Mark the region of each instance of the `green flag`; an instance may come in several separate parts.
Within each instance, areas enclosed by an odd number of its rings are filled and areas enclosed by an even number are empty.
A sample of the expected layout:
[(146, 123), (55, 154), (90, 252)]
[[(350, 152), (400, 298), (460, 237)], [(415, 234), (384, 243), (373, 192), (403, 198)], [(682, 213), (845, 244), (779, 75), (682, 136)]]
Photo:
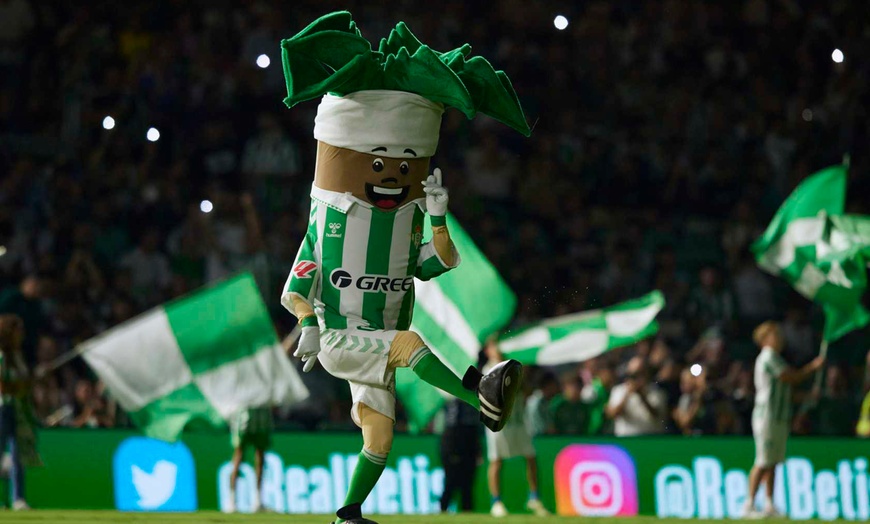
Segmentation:
[(859, 303), (866, 286), (866, 255), (868, 226), (865, 218), (843, 216), (847, 172), (845, 166), (833, 166), (811, 176), (799, 185), (780, 208), (761, 238), (753, 244), (752, 249), (761, 268), (784, 279), (804, 296), (822, 305), (826, 316), (824, 339), (830, 342), (870, 322), (870, 313)]
[(584, 361), (598, 356), (610, 350), (632, 344), (657, 333), (658, 327), (655, 317), (666, 303), (661, 292), (654, 291), (644, 296), (602, 309), (553, 318), (504, 335), (499, 341), (499, 348), (506, 357), (515, 359), (525, 364), (542, 365), (557, 365)]
[[(447, 221), (451, 237), (461, 257), (461, 264), (455, 269), (432, 280), (415, 282), (416, 301), (411, 329), (420, 334), (431, 350), (460, 376), (471, 366), (476, 364), (482, 342), (491, 334), (504, 327), (513, 316), (516, 305), (516, 297), (492, 265), (480, 251), (452, 215), (447, 215)], [(408, 369), (399, 369), (397, 375), (397, 393), (405, 406), (412, 432), (424, 428), (443, 404), (443, 397), (436, 389), (420, 380)], [(426, 235), (426, 242), (432, 237), (427, 215)]]
[(79, 348), (85, 360), (105, 384), (108, 390), (146, 435), (169, 441), (177, 440), (185, 427), (224, 427), (226, 421), (241, 409), (287, 403), (304, 399), (309, 394), (284, 353), (252, 276), (246, 273), (154, 309), (88, 340)]

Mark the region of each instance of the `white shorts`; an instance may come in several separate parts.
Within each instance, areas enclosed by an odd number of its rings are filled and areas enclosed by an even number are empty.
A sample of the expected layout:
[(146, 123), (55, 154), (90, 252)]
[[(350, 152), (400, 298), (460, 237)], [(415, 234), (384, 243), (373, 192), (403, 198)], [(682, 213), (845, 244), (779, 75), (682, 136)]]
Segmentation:
[(353, 327), (343, 330), (321, 329), (321, 351), (317, 357), (325, 370), (335, 377), (349, 381), (353, 402), (351, 416), (355, 423), (359, 426), (358, 409), (359, 403), (363, 403), (395, 421), (395, 383), (394, 370), (389, 369), (387, 364), (390, 346), (398, 331), (394, 330), (382, 331), (363, 330)]
[(486, 432), (487, 456), (490, 461), (505, 459), (522, 456), (523, 457), (533, 457), (536, 455), (531, 436), (525, 426), (521, 424), (515, 425), (508, 424), (502, 431), (495, 433), (487, 429)]
[(785, 461), (786, 455), (786, 448), (789, 432), (789, 428), (787, 423), (771, 423), (762, 419), (752, 419), (752, 426), (756, 451), (755, 466), (764, 467), (774, 466)]

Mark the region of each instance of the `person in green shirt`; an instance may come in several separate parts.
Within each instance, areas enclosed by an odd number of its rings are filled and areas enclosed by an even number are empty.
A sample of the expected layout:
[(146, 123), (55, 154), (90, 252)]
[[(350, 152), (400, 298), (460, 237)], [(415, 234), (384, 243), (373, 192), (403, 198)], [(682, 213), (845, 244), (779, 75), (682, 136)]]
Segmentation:
[(562, 394), (554, 398), (550, 404), (550, 410), (556, 434), (568, 434), (579, 435), (586, 434), (588, 429), (589, 413), (588, 406), (582, 401), (581, 394), (583, 387), (582, 379), (572, 376), (563, 380), (563, 387)]
[(592, 379), (588, 381), (581, 392), (581, 398), (587, 406), (588, 417), (587, 432), (588, 435), (598, 435), (604, 433), (609, 427), (608, 425), (609, 421), (605, 414), (606, 407), (609, 400), (610, 390), (616, 380), (613, 371), (609, 368), (605, 366), (599, 366)]

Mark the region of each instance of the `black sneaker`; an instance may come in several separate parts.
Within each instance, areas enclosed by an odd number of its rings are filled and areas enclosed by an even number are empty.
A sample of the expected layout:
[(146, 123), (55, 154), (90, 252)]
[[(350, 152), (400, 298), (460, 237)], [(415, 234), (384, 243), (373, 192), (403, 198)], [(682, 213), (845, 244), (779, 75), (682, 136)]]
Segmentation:
[(477, 392), (480, 403), (480, 421), (493, 432), (497, 432), (503, 429), (511, 415), (516, 398), (521, 386), (522, 374), (522, 366), (517, 360), (507, 360), (496, 365), (486, 375), (482, 375), (476, 368), (470, 367), (463, 378), (463, 386), (467, 389)]
[[(340, 519), (343, 519), (346, 524), (377, 524), (376, 522), (362, 517), (361, 512), (361, 503), (354, 503), (341, 508), (336, 512), (336, 516)], [(335, 524), (334, 520), (331, 524)]]

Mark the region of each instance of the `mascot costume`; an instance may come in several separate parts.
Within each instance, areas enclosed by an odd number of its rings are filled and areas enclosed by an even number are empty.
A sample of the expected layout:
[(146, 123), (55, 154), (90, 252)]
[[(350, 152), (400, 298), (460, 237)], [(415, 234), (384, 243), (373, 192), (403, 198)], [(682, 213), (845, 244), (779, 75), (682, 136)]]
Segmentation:
[[(361, 506), (381, 475), (391, 449), (395, 416), (395, 368), (408, 367), (421, 379), (479, 409), (481, 421), (493, 431), (500, 431), (509, 418), (522, 376), (521, 364), (512, 360), (501, 363), (484, 376), (471, 367), (461, 380), (428, 349), (418, 334), (409, 331), (414, 304), (414, 279), (429, 280), (457, 266), (461, 261), (446, 227), (448, 197), (439, 168), (429, 175), (429, 163), (436, 150), (442, 114), (449, 105), (471, 118), (480, 111), (527, 135), (531, 133), (509, 79), (480, 57), (469, 58), (470, 45), (440, 54), (419, 42), (402, 22), (374, 49), (361, 35), (348, 12), (336, 12), (320, 18), (292, 38), (282, 41), (282, 57), (288, 92), (285, 104), (290, 108), (300, 102), (321, 97), (314, 125), (317, 153), (308, 229), (282, 293), (282, 304), (298, 318), (303, 330), (294, 356), (302, 358), (307, 373), (318, 360), (329, 374), (349, 382), (353, 399), (352, 420), (362, 429), (363, 445), (343, 506), (334, 523), (373, 524), (361, 515)], [(422, 244), (424, 213), (430, 214), (433, 240)]]

